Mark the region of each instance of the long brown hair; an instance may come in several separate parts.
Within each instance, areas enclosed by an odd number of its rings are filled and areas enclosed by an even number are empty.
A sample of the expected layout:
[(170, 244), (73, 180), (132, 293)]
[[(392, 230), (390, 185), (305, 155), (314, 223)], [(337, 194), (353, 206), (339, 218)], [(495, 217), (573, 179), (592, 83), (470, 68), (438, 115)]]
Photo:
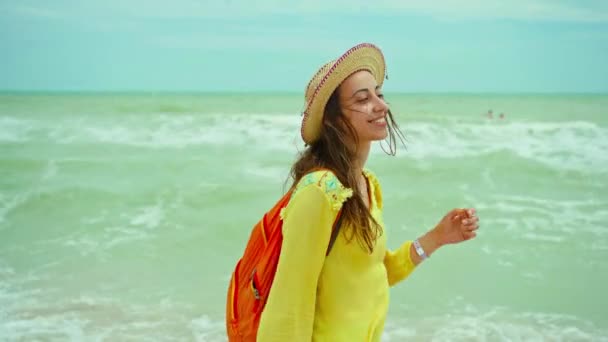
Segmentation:
[[(383, 233), (380, 225), (371, 215), (360, 194), (358, 175), (353, 166), (359, 139), (354, 128), (345, 118), (340, 107), (338, 99), (338, 88), (332, 94), (324, 110), (323, 123), (320, 138), (303, 150), (289, 172), (294, 186), (302, 177), (314, 169), (323, 168), (330, 169), (344, 186), (353, 190), (353, 196), (344, 203), (342, 214), (342, 226), (351, 228), (345, 232), (349, 243), (355, 236), (361, 246), (372, 252), (377, 238)], [(391, 156), (396, 154), (397, 137), (405, 147), (404, 137), (393, 117), (392, 112), (388, 110), (387, 118), (388, 134), (388, 150), (382, 146), (383, 151)]]

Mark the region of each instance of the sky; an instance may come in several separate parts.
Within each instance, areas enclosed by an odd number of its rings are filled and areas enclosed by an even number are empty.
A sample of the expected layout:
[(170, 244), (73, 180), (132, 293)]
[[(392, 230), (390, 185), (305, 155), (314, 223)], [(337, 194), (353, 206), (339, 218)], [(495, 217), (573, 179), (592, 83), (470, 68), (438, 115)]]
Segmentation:
[(423, 1), (389, 0), (346, 1), (312, 0), (303, 1), (253, 0), (164, 0), (24, 0), (16, 1), (0, 0), (0, 90), (35, 91), (72, 91), (263, 92), (267, 91), (302, 92), (312, 74), (321, 66), (360, 42), (374, 43), (384, 51), (389, 77), (384, 91), (403, 92), (546, 93), (558, 92), (608, 93), (608, 0), (465, 0)]

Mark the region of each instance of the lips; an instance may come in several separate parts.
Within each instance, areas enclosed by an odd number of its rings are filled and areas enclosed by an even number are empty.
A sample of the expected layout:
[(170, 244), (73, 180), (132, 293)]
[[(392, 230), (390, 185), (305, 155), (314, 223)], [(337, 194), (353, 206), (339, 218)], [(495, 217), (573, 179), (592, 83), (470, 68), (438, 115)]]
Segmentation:
[(382, 125), (386, 124), (386, 117), (384, 116), (377, 118), (373, 120), (369, 121), (370, 123)]

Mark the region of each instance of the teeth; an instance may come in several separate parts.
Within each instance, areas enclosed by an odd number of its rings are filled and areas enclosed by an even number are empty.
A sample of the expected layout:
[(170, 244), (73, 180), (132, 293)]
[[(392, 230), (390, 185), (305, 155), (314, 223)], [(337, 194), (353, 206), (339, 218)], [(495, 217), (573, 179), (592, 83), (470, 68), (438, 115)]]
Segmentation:
[(385, 123), (386, 121), (384, 117), (377, 119), (372, 121), (372, 123)]

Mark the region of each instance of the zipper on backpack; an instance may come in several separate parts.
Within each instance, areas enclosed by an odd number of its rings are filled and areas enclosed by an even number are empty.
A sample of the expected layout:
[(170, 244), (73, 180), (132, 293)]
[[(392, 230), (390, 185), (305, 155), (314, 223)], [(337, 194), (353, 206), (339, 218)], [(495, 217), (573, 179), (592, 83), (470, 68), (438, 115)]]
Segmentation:
[(252, 271), (250, 279), (251, 279), (251, 283), (252, 291), (256, 300), (260, 300), (261, 298), (261, 296), (258, 288), (256, 283), (257, 281), (256, 272), (255, 274), (256, 270), (255, 267)]
[(255, 267), (251, 274), (251, 287), (255, 300), (253, 304), (253, 313), (257, 313), (260, 307), (262, 297), (260, 292), (258, 288), (258, 281)]

